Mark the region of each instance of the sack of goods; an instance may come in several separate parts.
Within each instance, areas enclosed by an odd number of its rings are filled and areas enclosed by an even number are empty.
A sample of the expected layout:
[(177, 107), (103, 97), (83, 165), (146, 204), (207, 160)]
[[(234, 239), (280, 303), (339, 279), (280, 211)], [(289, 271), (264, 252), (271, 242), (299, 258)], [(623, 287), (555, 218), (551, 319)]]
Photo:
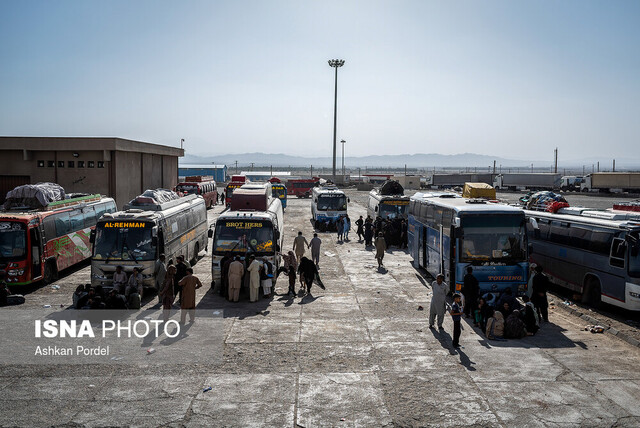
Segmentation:
[(5, 202), (3, 207), (7, 210), (13, 208), (21, 208), (40, 209), (45, 207), (52, 202), (63, 200), (66, 198), (64, 189), (59, 184), (46, 182), (43, 183), (20, 185), (7, 193)]

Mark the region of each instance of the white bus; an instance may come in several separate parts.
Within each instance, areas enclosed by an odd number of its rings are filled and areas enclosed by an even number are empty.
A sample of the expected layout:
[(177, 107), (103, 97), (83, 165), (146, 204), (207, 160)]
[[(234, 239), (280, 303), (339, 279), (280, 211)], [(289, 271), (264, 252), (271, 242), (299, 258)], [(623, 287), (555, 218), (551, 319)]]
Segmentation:
[(165, 254), (167, 264), (170, 260), (175, 264), (178, 255), (182, 255), (194, 265), (197, 261), (197, 256), (200, 251), (207, 248), (207, 214), (205, 200), (200, 196), (194, 194), (159, 204), (151, 198), (141, 196), (135, 199), (135, 205), (125, 205), (125, 210), (112, 213), (105, 213), (98, 222), (91, 238), (93, 245), (91, 268), (91, 281), (94, 286), (112, 287), (112, 278), (117, 265), (121, 265), (126, 273), (130, 274), (134, 267), (138, 267), (144, 279), (144, 287), (155, 287), (154, 264), (161, 252)]
[[(277, 269), (280, 263), (280, 253), (283, 241), (283, 211), (280, 199), (272, 197), (271, 186), (248, 186), (235, 190), (231, 210), (223, 213), (216, 220), (214, 228), (208, 232), (213, 237), (212, 246), (212, 286), (221, 279), (221, 260), (226, 255), (231, 256), (240, 255), (243, 259), (248, 253), (267, 260)], [(267, 208), (262, 205), (266, 200)]]
[(596, 306), (602, 302), (634, 311), (640, 311), (640, 220), (639, 213), (608, 210), (606, 211), (574, 207), (560, 209), (556, 214), (545, 212), (524, 210), (528, 219), (527, 230), (532, 249), (530, 256), (532, 261), (543, 266), (545, 272), (554, 283), (582, 295), (582, 302)]
[(379, 216), (385, 219), (408, 218), (408, 211), (410, 199), (409, 196), (399, 195), (384, 195), (380, 193), (379, 189), (373, 189), (369, 194), (369, 198), (367, 210), (367, 214), (374, 219)]
[(324, 186), (322, 187), (313, 187), (312, 194), (311, 213), (315, 228), (322, 231), (334, 228), (339, 218), (347, 215), (347, 205), (350, 201), (343, 191), (334, 186)]

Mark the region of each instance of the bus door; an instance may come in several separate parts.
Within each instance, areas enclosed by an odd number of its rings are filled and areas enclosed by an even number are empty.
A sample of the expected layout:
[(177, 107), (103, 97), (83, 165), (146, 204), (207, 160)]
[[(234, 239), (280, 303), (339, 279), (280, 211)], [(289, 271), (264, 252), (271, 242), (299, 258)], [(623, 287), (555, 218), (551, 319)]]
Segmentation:
[(450, 280), (449, 284), (453, 292), (459, 291), (456, 286), (456, 255), (457, 249), (456, 228), (452, 225), (450, 229), (450, 235), (449, 242), (450, 240), (449, 250), (449, 264)]
[(427, 265), (427, 253), (426, 249), (427, 241), (427, 228), (423, 225), (419, 223), (418, 230), (417, 238), (418, 254), (418, 266), (426, 269)]
[(443, 226), (439, 224), (439, 263), (440, 269), (439, 273), (445, 275), (445, 280), (449, 280), (446, 278), (445, 271), (444, 258), (443, 237), (444, 237), (443, 232)]
[(42, 275), (41, 263), (43, 251), (42, 240), (42, 235), (41, 230), (39, 225), (30, 229), (29, 230), (29, 240), (31, 248), (31, 271), (32, 273), (31, 278), (34, 279)]

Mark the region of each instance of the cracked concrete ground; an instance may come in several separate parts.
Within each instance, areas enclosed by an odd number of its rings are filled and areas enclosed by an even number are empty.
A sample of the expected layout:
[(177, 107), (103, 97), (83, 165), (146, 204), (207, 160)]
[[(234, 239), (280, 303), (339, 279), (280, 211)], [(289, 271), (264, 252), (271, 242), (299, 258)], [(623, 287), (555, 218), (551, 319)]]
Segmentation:
[[(0, 370), (0, 426), (239, 426), (309, 427), (328, 426), (370, 427), (383, 426), (541, 426), (640, 426), (640, 350), (614, 338), (583, 331), (580, 319), (556, 311), (536, 336), (503, 342), (489, 341), (468, 323), (464, 322), (460, 351), (451, 348), (452, 322), (447, 316), (444, 331), (429, 330), (427, 320), (431, 291), (421, 273), (411, 267), (409, 254), (394, 248), (385, 255), (386, 271), (377, 271), (373, 254), (355, 240), (338, 244), (334, 233), (322, 234), (321, 274), (327, 291), (313, 287), (311, 297), (291, 299), (281, 295), (252, 304), (246, 300), (234, 305), (213, 294), (207, 285), (198, 291), (199, 308), (224, 309), (224, 350), (209, 361), (181, 365), (170, 360), (158, 365), (4, 365)], [(60, 290), (43, 287), (28, 295), (25, 307), (38, 308), (45, 304), (69, 306), (75, 285), (89, 281), (89, 267), (83, 267), (59, 280)], [(309, 200), (290, 199), (285, 215), (285, 249), (290, 248), (293, 238), (299, 229), (310, 239), (311, 233)], [(210, 257), (206, 254), (193, 269), (205, 285), (210, 281)], [(366, 210), (353, 196), (350, 211), (353, 221)], [(280, 294), (286, 289), (286, 277), (276, 284)], [(209, 214), (212, 221), (220, 212), (219, 206)]]

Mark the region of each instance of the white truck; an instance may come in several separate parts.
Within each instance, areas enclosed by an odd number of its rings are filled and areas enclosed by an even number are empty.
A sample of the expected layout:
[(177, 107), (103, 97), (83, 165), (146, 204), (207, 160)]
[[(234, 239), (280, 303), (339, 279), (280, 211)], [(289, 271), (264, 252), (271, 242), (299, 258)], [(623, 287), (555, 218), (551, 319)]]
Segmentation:
[(525, 189), (532, 190), (551, 190), (560, 188), (562, 175), (561, 174), (551, 173), (506, 173), (497, 175), (494, 179), (493, 186), (496, 190), (521, 190)]

